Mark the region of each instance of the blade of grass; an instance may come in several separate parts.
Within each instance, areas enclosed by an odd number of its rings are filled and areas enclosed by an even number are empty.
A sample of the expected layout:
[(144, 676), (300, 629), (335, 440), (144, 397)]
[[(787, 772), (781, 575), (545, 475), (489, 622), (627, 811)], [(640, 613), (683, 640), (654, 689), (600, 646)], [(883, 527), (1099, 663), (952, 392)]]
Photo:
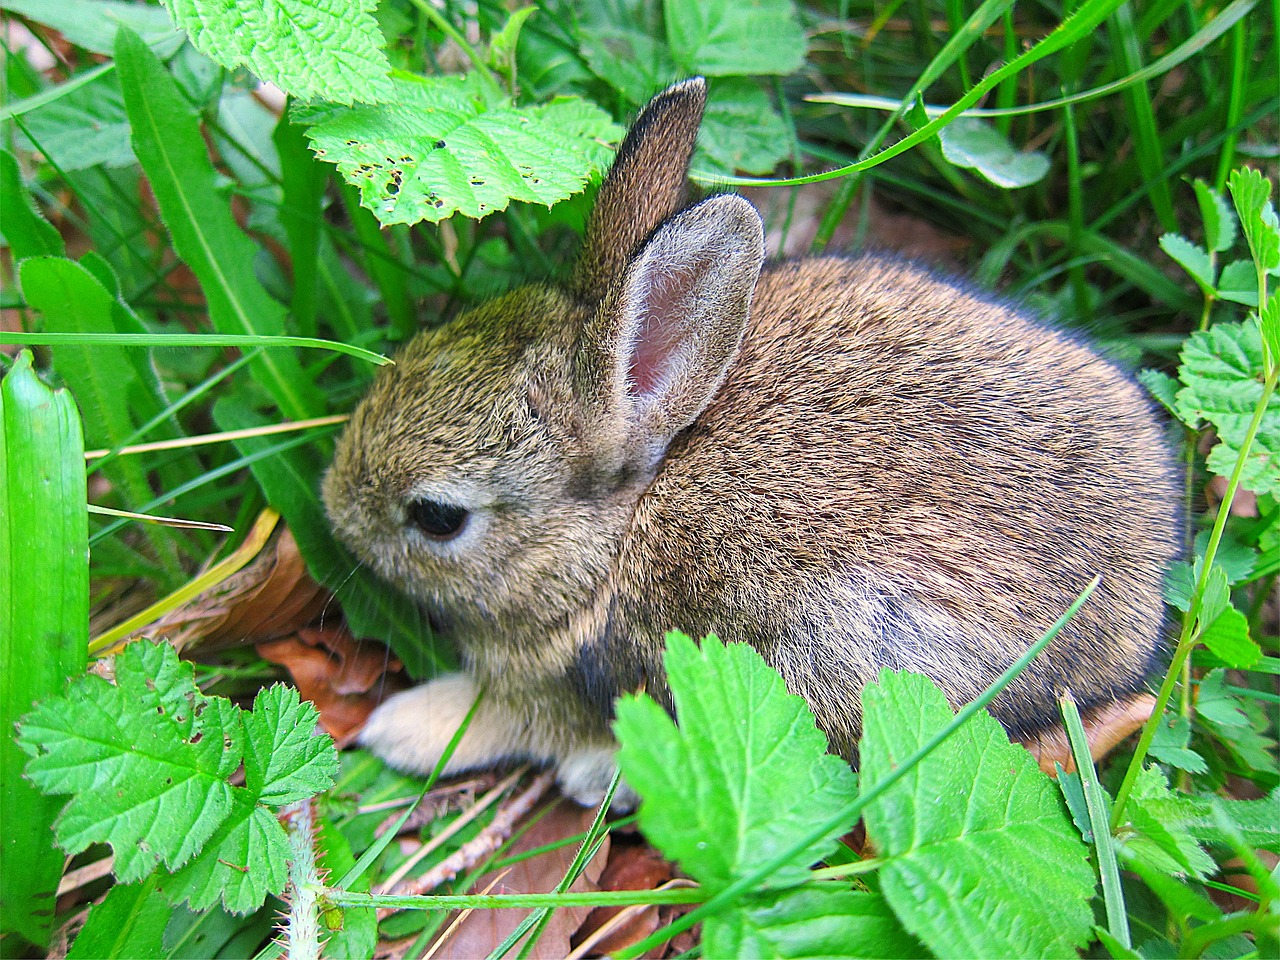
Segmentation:
[(995, 698), (1057, 635), (1089, 598), (1101, 580), (1101, 576), (1095, 576), (1056, 622), (1016, 660), (977, 698), (961, 710), (951, 722), (908, 758), (891, 774), (879, 782), (860, 791), (859, 796), (760, 868), (732, 883), (711, 899), (643, 940), (625, 948), (616, 955), (621, 960), (638, 957), (699, 922), (705, 917), (728, 908), (802, 851), (814, 844), (836, 827), (855, 824), (863, 810), (909, 773), (927, 756)]
[(386, 365), (395, 362), (386, 356), (351, 345), (323, 339), (278, 335), (244, 334), (163, 334), (87, 333), (29, 333), (13, 331), (0, 331), (0, 342), (23, 345), (46, 345), (75, 344), (87, 346), (115, 345), (131, 347), (245, 347), (322, 349), (347, 355), (379, 365)]
[(48, 945), (55, 913), (55, 895), (65, 858), (53, 845), (52, 825), (62, 805), (60, 798), (43, 796), (21, 776), (25, 760), (12, 735), (14, 723), (38, 701), (64, 690), (68, 678), (85, 670), (89, 604), (86, 492), (81, 427), (76, 405), (67, 390), (52, 391), (34, 375), (30, 353), (23, 351), (0, 383), (0, 664), (0, 788), (5, 825), (0, 842), (0, 924), (7, 933), (16, 934), (42, 948)]
[(1102, 887), (1107, 919), (1107, 928), (1111, 935), (1127, 949), (1131, 949), (1132, 945), (1114, 845), (1109, 822), (1107, 798), (1099, 782), (1078, 707), (1069, 691), (1059, 700), (1076, 767), (1079, 772), (1086, 802)]

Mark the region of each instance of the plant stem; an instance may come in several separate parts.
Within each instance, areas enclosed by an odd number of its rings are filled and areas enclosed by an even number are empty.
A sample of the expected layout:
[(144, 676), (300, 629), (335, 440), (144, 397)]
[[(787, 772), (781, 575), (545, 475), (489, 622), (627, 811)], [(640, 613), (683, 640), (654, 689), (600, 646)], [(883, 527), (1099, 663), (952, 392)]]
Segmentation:
[(1145, 726), (1116, 797), (1111, 820), (1112, 830), (1121, 824), (1126, 803), (1135, 783), (1176, 683), (1199, 635), (1196, 626), (1208, 580), (1251, 447), (1276, 387), (1280, 365), (1271, 370), (1240, 448), (1239, 454), (1216, 518), (1206, 549), (1200, 574), (1197, 580), (1190, 607), (1185, 615), (1173, 659), (1160, 688), (1151, 718)]
[(448, 19), (427, 0), (413, 0), (414, 5), (443, 33), (458, 46), (495, 93), (502, 94), (502, 87), (484, 59)]

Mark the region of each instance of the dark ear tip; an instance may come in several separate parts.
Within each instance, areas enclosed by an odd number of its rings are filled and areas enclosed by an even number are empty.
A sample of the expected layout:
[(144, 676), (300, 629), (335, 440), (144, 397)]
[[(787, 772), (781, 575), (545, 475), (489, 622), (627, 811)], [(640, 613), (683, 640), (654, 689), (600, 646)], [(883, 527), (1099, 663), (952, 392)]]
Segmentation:
[(695, 76), (673, 84), (654, 96), (640, 113), (645, 114), (678, 102), (684, 102), (695, 106), (700, 113), (706, 102), (707, 86), (705, 78), (701, 76)]

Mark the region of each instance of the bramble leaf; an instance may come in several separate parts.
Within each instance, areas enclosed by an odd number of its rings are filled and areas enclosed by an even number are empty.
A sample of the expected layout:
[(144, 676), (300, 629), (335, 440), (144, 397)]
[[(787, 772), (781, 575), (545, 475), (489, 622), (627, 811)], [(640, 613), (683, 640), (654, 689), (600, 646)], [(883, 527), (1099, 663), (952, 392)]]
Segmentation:
[[(680, 728), (649, 696), (624, 697), (617, 705), (616, 731), (621, 745), (619, 759), (625, 778), (643, 799), (639, 817), (646, 836), (712, 892), (777, 856), (816, 823), (827, 819), (852, 798), (855, 780), (846, 761), (826, 754), (826, 742), (803, 699), (788, 693), (780, 676), (747, 644), (724, 644), (711, 635), (699, 647), (687, 636), (669, 633), (665, 661)], [(785, 885), (804, 878), (808, 867), (829, 850), (844, 828), (836, 827), (769, 878), (773, 885)]]
[(738, 171), (754, 174), (768, 174), (789, 152), (789, 135), (781, 117), (775, 112), (766, 93), (755, 83), (745, 78), (714, 79), (709, 85), (707, 105), (700, 137), (700, 152), (695, 162), (700, 169), (731, 175)]
[(1216, 869), (1215, 863), (1199, 845), (1187, 828), (1209, 814), (1208, 805), (1203, 801), (1171, 791), (1163, 774), (1156, 766), (1144, 768), (1138, 777), (1126, 812), (1136, 833), (1124, 841), (1123, 846), (1133, 859), (1163, 873), (1189, 875), (1201, 879)]
[[(1207, 457), (1208, 468), (1216, 474), (1229, 476), (1235, 464), (1241, 444), (1263, 392), (1262, 373), (1262, 344), (1258, 322), (1248, 321), (1234, 324), (1216, 324), (1207, 330), (1194, 333), (1184, 345), (1181, 354), (1180, 378), (1186, 386), (1177, 395), (1178, 406), (1192, 415), (1207, 420), (1216, 428), (1220, 442)], [(1280, 491), (1280, 399), (1273, 395), (1255, 436), (1242, 479), (1243, 486), (1260, 495)]]
[(1194, 773), (1204, 773), (1209, 769), (1203, 757), (1189, 747), (1191, 727), (1187, 719), (1171, 711), (1161, 718), (1150, 747), (1150, 755), (1161, 762)]
[(1271, 182), (1256, 169), (1245, 167), (1233, 171), (1228, 180), (1228, 186), (1255, 264), (1263, 271), (1274, 272), (1280, 269), (1280, 226), (1275, 209), (1270, 200)]
[(746, 4), (738, 0), (704, 0), (695, 4), (681, 0), (664, 0), (663, 7), (668, 45), (681, 73), (714, 76), (786, 75), (798, 71), (804, 60), (807, 44), (805, 33), (798, 22), (793, 0), (754, 0)]
[(1164, 372), (1153, 369), (1142, 369), (1137, 374), (1137, 379), (1160, 404), (1171, 414), (1175, 416), (1179, 415), (1176, 400), (1176, 393), (1180, 386), (1178, 381)]
[[(865, 809), (866, 832), (885, 862), (879, 873), (881, 891), (906, 929), (938, 956), (1071, 956), (1090, 939), (1093, 921), (1088, 902), (1096, 885), (1085, 847), (1063, 807), (1061, 795), (1024, 748), (1009, 743), (1006, 733), (989, 714), (980, 713), (926, 758), (916, 768)], [(954, 718), (943, 694), (924, 676), (883, 670), (878, 681), (863, 688), (864, 732), (860, 750), (863, 789), (884, 778)]]
[(1042, 180), (1049, 171), (1050, 161), (1041, 151), (1018, 151), (1010, 141), (991, 124), (974, 117), (960, 117), (942, 129), (940, 136), (942, 151), (946, 159), (957, 166), (974, 170), (996, 186), (1010, 189), (1028, 186)]
[(1208, 249), (1215, 252), (1222, 252), (1228, 250), (1234, 242), (1236, 234), (1236, 225), (1234, 215), (1224, 196), (1199, 178), (1192, 182), (1204, 225), (1205, 243)]
[[(1275, 788), (1263, 799), (1249, 801), (1241, 800), (1219, 800), (1218, 805), (1250, 845), (1276, 853), (1280, 853), (1280, 788)], [(1227, 844), (1227, 840), (1221, 828), (1216, 825), (1211, 812), (1205, 812), (1204, 817), (1191, 825), (1191, 831), (1196, 838), (1205, 843)]]
[(1205, 294), (1214, 292), (1214, 268), (1206, 251), (1180, 235), (1175, 233), (1166, 233), (1160, 237), (1159, 242), (1161, 249), (1184, 269), (1192, 278)]
[(383, 49), (384, 41), (373, 14), (377, 0), (269, 0), (265, 3), (228, 3), (217, 0), (165, 0), (175, 23), (188, 34), (194, 47), (230, 70), (242, 66), (298, 98), (321, 97), (338, 103), (375, 102), (393, 96), (387, 76), (391, 66)]
[(345, 178), (360, 189), (361, 202), (384, 224), (442, 220), (457, 212), (476, 219), (506, 208), (512, 199), (550, 205), (582, 189), (591, 175), (609, 162), (608, 144), (618, 139), (622, 131), (597, 106), (576, 97), (559, 97), (542, 106), (519, 107), (488, 89), (477, 74), (423, 78), (397, 72), (392, 79), (394, 94), (389, 103), (358, 106), (349, 111), (297, 110), (295, 119), (317, 121), (306, 133), (317, 156), (336, 164)]
[[(206, 697), (195, 687), (193, 670), (170, 645), (135, 642), (114, 658), (116, 686), (93, 674), (75, 680), (65, 696), (44, 701), (20, 725), (19, 744), (31, 757), (26, 774), (46, 793), (72, 795), (56, 825), (59, 844), (72, 854), (101, 841), (114, 847), (116, 876), (126, 884), (159, 868), (168, 875), (159, 886), (171, 901), (189, 900), (194, 909), (202, 909), (221, 899), (229, 911), (244, 913), (260, 907), (266, 895), (283, 889), (288, 848), (283, 829), (265, 804), (277, 805), (313, 795), (331, 787), (338, 763), (331, 739), (314, 734), (318, 714), (291, 689), (279, 685), (260, 693), (250, 714), (223, 698)], [(235, 788), (227, 781), (244, 760), (247, 786)]]
[(920, 944), (907, 933), (879, 894), (836, 887), (808, 886), (755, 897), (744, 901), (745, 909), (728, 911), (706, 919), (701, 953), (707, 957), (916, 957), (926, 955)]
[(1203, 629), (1200, 640), (1213, 654), (1230, 667), (1244, 669), (1252, 667), (1262, 656), (1261, 648), (1249, 637), (1247, 618), (1234, 607), (1228, 606)]

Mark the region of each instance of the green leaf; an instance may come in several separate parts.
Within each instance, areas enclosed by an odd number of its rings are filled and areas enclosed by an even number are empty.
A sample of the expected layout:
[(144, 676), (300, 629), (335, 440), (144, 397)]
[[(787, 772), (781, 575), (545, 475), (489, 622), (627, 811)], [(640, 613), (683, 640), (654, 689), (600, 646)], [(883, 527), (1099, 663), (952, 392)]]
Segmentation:
[(264, 807), (256, 805), (244, 791), (237, 791), (231, 811), (208, 842), (205, 852), (174, 873), (162, 882), (162, 887), (173, 902), (188, 901), (193, 910), (204, 910), (220, 902), (231, 913), (247, 913), (261, 906), (268, 894), (280, 894), (287, 880), (287, 863), (290, 853), (287, 838), (277, 818)]
[(1220, 298), (1254, 307), (1258, 306), (1258, 289), (1256, 269), (1250, 261), (1241, 260), (1229, 263), (1223, 268), (1219, 277), (1217, 292)]
[(782, 119), (774, 110), (766, 93), (754, 82), (741, 78), (713, 79), (709, 84), (707, 104), (699, 139), (699, 152), (694, 162), (700, 171), (729, 175), (741, 171), (752, 174), (767, 174), (789, 154), (789, 133)]
[[(1254, 321), (1234, 324), (1217, 324), (1207, 330), (1194, 333), (1182, 347), (1179, 377), (1186, 386), (1178, 394), (1178, 404), (1191, 415), (1208, 420), (1217, 430), (1220, 442), (1210, 453), (1207, 462), (1208, 468), (1219, 475), (1228, 476), (1234, 467), (1240, 446), (1263, 392), (1262, 373), (1262, 343), (1258, 324)], [(1258, 494), (1280, 493), (1280, 398), (1273, 395), (1255, 437), (1242, 479), (1242, 485)]]
[(755, 897), (745, 901), (742, 909), (729, 911), (709, 917), (704, 924), (702, 955), (708, 957), (850, 958), (867, 957), (923, 957), (925, 949), (904, 930), (880, 894), (839, 888), (835, 885), (809, 886)]
[[(619, 759), (625, 778), (643, 799), (639, 815), (646, 836), (712, 892), (777, 856), (817, 821), (824, 821), (852, 797), (854, 780), (847, 762), (826, 754), (826, 743), (803, 699), (787, 693), (784, 683), (751, 646), (724, 643), (709, 635), (698, 648), (687, 636), (669, 633), (665, 663), (680, 729), (657, 703), (645, 695), (623, 698), (617, 706), (616, 731), (621, 745)], [(800, 853), (771, 879), (781, 886), (804, 878), (808, 866), (825, 855), (844, 828), (839, 826)]]
[[(1250, 846), (1268, 850), (1274, 853), (1280, 853), (1280, 788), (1275, 788), (1263, 799), (1250, 801), (1238, 800), (1219, 800), (1218, 805), (1222, 811), (1236, 827)], [(1191, 826), (1191, 831), (1201, 842), (1230, 846), (1228, 839), (1209, 812)]]
[(268, 3), (233, 4), (212, 0), (165, 0), (176, 24), (187, 32), (194, 46), (230, 70), (243, 65), (260, 77), (296, 97), (319, 97), (345, 104), (355, 101), (375, 102), (393, 96), (387, 76), (391, 66), (382, 48), (385, 43), (372, 14), (377, 0), (337, 3), (308, 0), (274, 0)]
[(99, 165), (121, 167), (135, 162), (130, 143), (130, 131), (117, 75), (106, 74), (27, 114), (23, 119), (32, 147), (36, 145), (63, 171), (83, 170)]
[(1008, 189), (1020, 188), (1039, 182), (1047, 175), (1050, 165), (1049, 157), (1038, 151), (1018, 151), (1007, 138), (992, 125), (980, 119), (972, 117), (960, 117), (942, 129), (939, 134), (943, 155), (956, 166), (973, 169), (994, 185)]
[[(1065, 813), (1059, 792), (1023, 747), (1010, 744), (1001, 726), (987, 714), (981, 712), (864, 811), (868, 836), (885, 862), (879, 873), (881, 891), (905, 927), (938, 956), (1070, 956), (1091, 937), (1092, 915), (1088, 905), (1096, 883), (1080, 835)], [(885, 670), (863, 690), (864, 732), (860, 747), (863, 788), (884, 778), (955, 716), (942, 693), (924, 676)]]
[(794, 3), (789, 0), (706, 0), (694, 4), (681, 0), (662, 0), (668, 45), (681, 73), (714, 76), (788, 75), (797, 71), (803, 63), (807, 46), (806, 37), (797, 19)]
[(1158, 761), (1192, 773), (1203, 773), (1208, 771), (1207, 763), (1201, 755), (1190, 748), (1191, 725), (1186, 719), (1171, 711), (1161, 718), (1150, 746), (1150, 755)]
[(1162, 250), (1180, 265), (1192, 278), (1204, 294), (1212, 294), (1215, 289), (1214, 268), (1207, 251), (1175, 233), (1166, 233), (1160, 237), (1159, 244)]
[(649, 34), (621, 23), (584, 27), (579, 30), (581, 54), (593, 72), (619, 92), (632, 104), (643, 104), (654, 94), (668, 85), (680, 75), (667, 47)]
[(47, 945), (53, 921), (55, 893), (65, 860), (53, 845), (51, 828), (60, 804), (40, 794), (22, 775), (25, 758), (12, 735), (14, 723), (38, 701), (63, 690), (68, 678), (83, 673), (87, 658), (89, 594), (85, 468), (80, 420), (69, 392), (49, 389), (33, 372), (30, 353), (23, 351), (0, 382), (0, 665), (0, 806), (5, 819), (0, 838), (0, 896), (4, 933), (17, 933), (34, 944)]
[(1179, 417), (1179, 412), (1176, 400), (1176, 393), (1180, 386), (1177, 380), (1161, 371), (1153, 369), (1143, 369), (1138, 372), (1137, 379), (1148, 391), (1172, 416)]
[(157, 889), (156, 880), (152, 878), (142, 883), (126, 885), (117, 883), (108, 892), (104, 900), (91, 907), (88, 918), (67, 955), (67, 960), (128, 960), (132, 958), (166, 956), (163, 936), (174, 909)]
[[(330, 739), (314, 735), (316, 713), (311, 705), (301, 706), (296, 690), (278, 686), (260, 693), (252, 713), (245, 715), (227, 699), (206, 697), (195, 687), (192, 666), (180, 660), (171, 645), (136, 641), (114, 658), (116, 686), (94, 675), (73, 682), (65, 696), (42, 702), (23, 722), (18, 743), (31, 757), (26, 773), (44, 792), (72, 795), (56, 825), (60, 844), (72, 854), (92, 843), (109, 842), (115, 853), (114, 870), (122, 882), (130, 882), (163, 865), (169, 875), (159, 885), (172, 902), (188, 900), (197, 911), (221, 900), (228, 910), (242, 913), (260, 907), (267, 894), (283, 890), (289, 848), (282, 828), (263, 803), (285, 802), (315, 794), (331, 787), (338, 760)], [(232, 787), (227, 781), (244, 759), (246, 787)]]
[(122, 25), (135, 32), (162, 58), (170, 57), (184, 42), (184, 35), (176, 30), (168, 15), (161, 8), (116, 0), (57, 0), (56, 4), (43, 0), (0, 0), (0, 9), (28, 17), (55, 29), (69, 42), (92, 52), (107, 55), (113, 54), (117, 31)]
[(532, 5), (514, 10), (503, 26), (491, 36), (489, 44), (488, 61), (491, 66), (510, 78), (520, 35), (525, 22), (538, 8)]
[(1259, 320), (1262, 336), (1267, 346), (1272, 364), (1280, 362), (1280, 290), (1271, 291), (1265, 306), (1259, 313)]
[[(490, 92), (478, 74), (424, 78), (395, 74), (393, 101), (326, 115), (307, 132), (317, 156), (336, 164), (343, 176), (360, 190), (361, 205), (373, 211), (383, 224), (442, 220), (458, 212), (476, 219), (506, 208), (512, 199), (550, 205), (582, 189), (590, 177), (609, 161), (608, 145), (622, 133), (603, 111), (578, 97), (559, 97), (542, 106), (517, 107)], [(297, 117), (317, 117), (321, 114), (300, 110)]]
[(1163, 773), (1156, 766), (1146, 768), (1139, 774), (1126, 811), (1136, 833), (1122, 841), (1117, 838), (1117, 849), (1126, 851), (1129, 859), (1163, 873), (1190, 876), (1199, 880), (1216, 870), (1216, 864), (1199, 845), (1188, 829), (1190, 825), (1200, 821), (1209, 812), (1207, 803), (1171, 791)]
[(1219, 726), (1234, 727), (1244, 727), (1248, 725), (1248, 719), (1237, 704), (1235, 697), (1225, 690), (1226, 671), (1220, 668), (1210, 671), (1200, 680), (1195, 705), (1196, 717)]
[[(133, 134), (133, 146), (151, 184), (176, 251), (193, 270), (206, 297), (211, 323), (221, 334), (270, 335), (284, 333), (284, 307), (268, 295), (253, 271), (258, 248), (235, 224), (227, 197), (217, 189), (218, 181), (199, 128), (198, 117), (161, 64), (131, 31), (121, 28), (117, 40), (117, 63)], [(324, 413), (325, 401), (290, 350), (266, 350), (249, 365), (254, 377), (271, 395), (287, 418), (304, 419)]]
[(0, 230), (9, 246), (15, 264), (29, 257), (43, 255), (62, 255), (66, 247), (57, 229), (45, 219), (33, 202), (30, 194), (22, 180), (20, 168), (15, 157), (6, 150), (0, 150), (0, 193), (6, 201), (0, 204)]
[(1221, 252), (1228, 250), (1234, 242), (1236, 234), (1235, 216), (1222, 193), (1212, 188), (1203, 180), (1197, 178), (1193, 184), (1204, 227), (1206, 245), (1210, 251)]
[(78, 679), (64, 696), (42, 702), (23, 722), (18, 744), (31, 756), (26, 775), (45, 793), (72, 795), (57, 823), (58, 843), (71, 855), (95, 843), (109, 843), (115, 851), (114, 873), (126, 884), (144, 877), (162, 861), (173, 868), (193, 857), (230, 811), (232, 788), (225, 780), (238, 767), (244, 740), (237, 710), (206, 710), (197, 718), (197, 704), (205, 700), (194, 685), (192, 666), (180, 662), (170, 646), (136, 642), (115, 659), (117, 685), (91, 674)]
[(309, 798), (324, 789), (332, 782), (337, 770), (337, 756), (329, 739), (313, 735), (319, 718), (314, 705), (300, 701), (296, 690), (278, 684), (257, 694), (252, 712), (244, 718), (247, 741), (244, 761), (246, 786), (257, 796), (258, 802), (278, 806)]
[(1262, 656), (1261, 648), (1250, 638), (1247, 619), (1238, 609), (1229, 606), (1208, 624), (1201, 633), (1200, 640), (1213, 654), (1230, 667), (1245, 669), (1253, 666)]
[(1258, 170), (1250, 168), (1240, 168), (1232, 172), (1228, 180), (1228, 186), (1255, 264), (1263, 271), (1274, 272), (1280, 269), (1280, 226), (1274, 206), (1270, 203), (1271, 183)]

